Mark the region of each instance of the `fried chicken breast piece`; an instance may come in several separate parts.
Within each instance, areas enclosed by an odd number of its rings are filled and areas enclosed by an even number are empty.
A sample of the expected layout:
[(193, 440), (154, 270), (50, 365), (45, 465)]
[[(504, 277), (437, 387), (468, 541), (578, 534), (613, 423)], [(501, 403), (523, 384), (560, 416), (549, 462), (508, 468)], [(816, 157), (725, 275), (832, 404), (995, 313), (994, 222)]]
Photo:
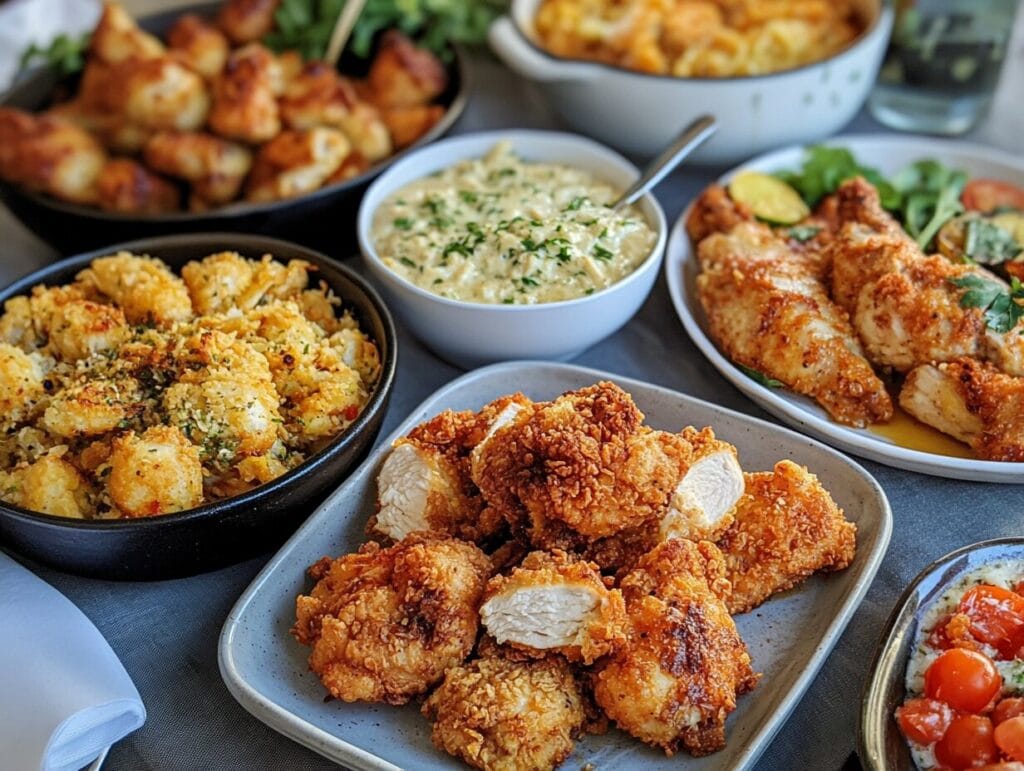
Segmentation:
[(695, 755), (707, 755), (725, 746), (725, 720), (736, 707), (736, 696), (755, 687), (758, 677), (751, 668), (751, 659), (722, 598), (730, 595), (722, 555), (712, 543), (672, 539), (652, 550), (621, 582), (631, 628), (629, 640), (599, 666), (594, 677), (594, 697), (598, 704), (619, 727), (647, 743), (661, 748), (669, 755), (682, 748)]
[(529, 412), (495, 434), (474, 463), (474, 479), (490, 506), (501, 512), (516, 532), (523, 533), (537, 548), (564, 548), (613, 534), (645, 522), (663, 511), (692, 454), (689, 444), (678, 435), (642, 427), (643, 415), (626, 392), (608, 381), (587, 388), (569, 392), (550, 402), (534, 405)]
[(260, 39), (274, 28), (274, 15), (281, 0), (227, 0), (221, 7), (216, 20), (217, 25), (224, 31), (234, 44), (243, 45)]
[(190, 182), (196, 195), (211, 204), (224, 204), (236, 198), (252, 165), (252, 153), (243, 145), (225, 140), (203, 132), (158, 132), (149, 139), (144, 148), (146, 163), (155, 170)]
[(491, 568), (487, 557), (474, 545), (454, 539), (414, 535), (384, 550), (373, 541), (362, 546), (358, 552), (335, 559), (323, 558), (308, 570), (317, 583), (309, 594), (296, 599), (296, 622), (291, 631), (298, 642), (313, 648), (308, 662), (332, 696), (345, 701), (369, 701), (403, 704), (441, 680), (446, 670), (461, 664), (471, 652), (477, 636), (479, 603)]
[(846, 568), (856, 554), (856, 525), (848, 520), (814, 474), (791, 460), (777, 462), (772, 472), (746, 474), (746, 490), (735, 511), (735, 521), (717, 543), (724, 556), (726, 575), (732, 586), (731, 596), (726, 601), (732, 614), (744, 613), (758, 606), (774, 594), (792, 588), (817, 571), (836, 571)]
[(456, 536), (473, 541), (485, 541), (502, 528), (503, 520), (497, 511), (486, 509), (485, 502), (470, 475), (473, 452), (487, 440), (497, 424), (530, 400), (518, 393), (492, 402), (479, 411), (445, 411), (415, 428), (406, 436), (396, 441), (378, 476), (378, 498), (377, 511), (368, 528), (397, 540), (417, 530)]
[(371, 65), (368, 77), (369, 96), (377, 106), (390, 108), (423, 106), (428, 104), (440, 96), (447, 86), (447, 73), (443, 65), (433, 53), (416, 45), (411, 39), (397, 30), (391, 29), (382, 36), (378, 52)]
[(273, 201), (295, 197), (319, 189), (325, 182), (342, 164), (351, 151), (351, 144), (342, 131), (324, 127), (320, 127), (302, 131), (283, 131), (261, 146), (257, 152), (247, 184), (246, 198), (251, 201)]
[(114, 64), (130, 59), (150, 59), (162, 56), (165, 50), (163, 44), (155, 37), (139, 28), (135, 21), (119, 3), (106, 1), (103, 5), (103, 10), (99, 21), (90, 38), (89, 53), (104, 62)]
[[(817, 401), (835, 420), (855, 427), (891, 419), (892, 399), (866, 359), (846, 314), (831, 300), (819, 275), (821, 268), (817, 258), (788, 247), (787, 242), (762, 223), (743, 220), (726, 232), (715, 232), (701, 240), (696, 249), (702, 271), (696, 280), (699, 298), (707, 316), (710, 334), (726, 355), (739, 364), (782, 382), (788, 387)], [(723, 207), (725, 203), (701, 204), (696, 211), (712, 210)], [(693, 229), (699, 232), (705, 225), (696, 223)]]
[(229, 54), (229, 43), (224, 34), (214, 26), (195, 14), (182, 14), (167, 33), (169, 49), (179, 60), (208, 80), (212, 79), (222, 71)]
[(433, 722), (432, 739), (434, 745), (474, 767), (488, 771), (546, 771), (556, 768), (573, 750), (575, 738), (582, 733), (587, 717), (583, 693), (569, 666), (564, 660), (554, 656), (532, 661), (514, 661), (498, 656), (487, 656), (447, 670), (443, 682), (425, 702), (421, 712)]
[(498, 643), (540, 655), (555, 652), (565, 655), (569, 660), (589, 665), (625, 640), (625, 607), (620, 591), (608, 588), (611, 583), (602, 579), (597, 564), (584, 561), (561, 550), (550, 552), (536, 551), (531, 553), (508, 575), (497, 575), (488, 582), (480, 612), (482, 622), (489, 633)]
[(125, 158), (115, 158), (107, 161), (103, 166), (97, 179), (97, 201), (101, 208), (108, 211), (151, 214), (174, 211), (179, 208), (181, 196), (177, 188), (166, 180), (135, 161)]
[(971, 446), (979, 459), (1024, 462), (1024, 378), (1011, 376), (1000, 372), (991, 364), (965, 358), (943, 363), (923, 365), (912, 370), (904, 381), (899, 398), (901, 406), (917, 419)]
[(231, 53), (222, 71), (213, 81), (211, 106), (208, 120), (210, 130), (223, 137), (251, 144), (266, 142), (280, 134), (282, 126), (277, 99), (283, 87), (283, 75), (280, 63), (270, 51), (258, 43), (252, 43)]

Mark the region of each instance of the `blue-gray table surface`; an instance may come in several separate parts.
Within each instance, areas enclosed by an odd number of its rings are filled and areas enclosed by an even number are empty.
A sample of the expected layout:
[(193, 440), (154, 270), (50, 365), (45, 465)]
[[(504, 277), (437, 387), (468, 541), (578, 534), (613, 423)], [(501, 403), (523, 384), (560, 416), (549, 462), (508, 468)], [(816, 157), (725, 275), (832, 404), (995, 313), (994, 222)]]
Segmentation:
[[(149, 713), (145, 726), (113, 748), (104, 766), (108, 771), (158, 769), (329, 769), (337, 766), (270, 729), (239, 706), (222, 683), (217, 664), (218, 633), (231, 607), (270, 554), (218, 571), (186, 579), (152, 583), (119, 583), (85, 579), (31, 564), (34, 569), (80, 607), (106, 637), (138, 687)], [(880, 631), (902, 589), (923, 566), (950, 550), (978, 540), (1024, 533), (1021, 487), (944, 480), (862, 461), (883, 487), (894, 510), (895, 525), (888, 554), (869, 593), (811, 687), (757, 765), (759, 769), (835, 771), (845, 764), (855, 745), (861, 691)], [(755, 416), (772, 420), (719, 375), (697, 350), (678, 322), (662, 276), (639, 313), (616, 334), (576, 357), (576, 363), (660, 384)], [(472, 57), (473, 83), (470, 105), (454, 132), (506, 127), (562, 128), (533, 87), (513, 77), (488, 56)], [(400, 324), (399, 362), (395, 390), (381, 436), (385, 436), (424, 398), (462, 372), (433, 356)], [(0, 286), (57, 256), (0, 208)], [(723, 169), (681, 168), (655, 190), (671, 222), (677, 218), (689, 200)], [(984, 125), (974, 136), (1020, 152), (1024, 149), (1015, 96), (1000, 93), (1000, 123)], [(863, 113), (842, 133), (864, 133), (885, 130)], [(1020, 84), (1024, 60), (1018, 33), (1011, 81)], [(359, 258), (336, 253), (358, 269), (363, 270)]]

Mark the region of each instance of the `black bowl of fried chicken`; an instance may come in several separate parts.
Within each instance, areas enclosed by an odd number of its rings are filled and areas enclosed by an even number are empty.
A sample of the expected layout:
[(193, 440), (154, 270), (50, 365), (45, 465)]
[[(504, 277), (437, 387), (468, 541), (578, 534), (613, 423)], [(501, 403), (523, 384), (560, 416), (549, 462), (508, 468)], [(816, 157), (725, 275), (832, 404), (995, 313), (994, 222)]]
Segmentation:
[[(0, 293), (0, 545), (63, 571), (109, 579), (146, 580), (192, 575), (260, 554), (281, 542), (370, 450), (386, 412), (396, 365), (396, 334), (389, 312), (374, 289), (355, 272), (317, 252), (269, 237), (221, 233), (167, 236), (125, 243), (65, 259), (20, 279)], [(292, 442), (296, 431), (304, 431), (310, 441)]]
[(92, 35), (82, 72), (63, 78), (44, 68), (15, 86), (0, 103), (0, 198), (27, 227), (65, 254), (96, 248), (110, 241), (111, 231), (124, 239), (197, 231), (228, 231), (267, 234), (334, 251), (355, 241), (344, 224), (354, 219), (360, 197), (371, 180), (396, 157), (445, 133), (460, 115), (465, 101), (465, 76), (458, 53), (453, 48), (448, 64), (394, 29), (377, 36), (371, 56), (364, 60), (347, 51), (336, 69), (319, 60), (306, 60), (296, 51), (273, 52), (260, 41), (274, 30), (275, 3), (226, 0), (148, 16), (136, 23), (118, 4), (108, 3)]

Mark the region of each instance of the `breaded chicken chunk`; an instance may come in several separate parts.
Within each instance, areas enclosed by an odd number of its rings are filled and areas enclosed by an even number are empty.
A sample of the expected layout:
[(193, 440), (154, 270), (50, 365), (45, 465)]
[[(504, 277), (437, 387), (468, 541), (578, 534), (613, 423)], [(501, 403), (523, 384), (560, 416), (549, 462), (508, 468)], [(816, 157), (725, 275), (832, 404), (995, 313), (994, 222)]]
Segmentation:
[(490, 569), (488, 558), (472, 544), (452, 539), (414, 535), (386, 549), (371, 541), (357, 552), (333, 560), (325, 557), (308, 570), (317, 583), (309, 595), (300, 595), (296, 602), (296, 622), (291, 632), (299, 642), (312, 647), (309, 664), (332, 696), (345, 701), (379, 701), (402, 705), (441, 680), (446, 670), (462, 663), (474, 647), (479, 623), (479, 604)]
[(499, 512), (485, 508), (485, 502), (471, 477), (472, 462), (478, 449), (488, 442), (493, 431), (512, 414), (530, 402), (520, 393), (489, 403), (478, 412), (449, 410), (416, 427), (406, 436), (396, 441), (378, 476), (377, 511), (369, 526), (373, 530), (397, 540), (417, 530), (456, 536), (473, 541), (485, 541), (501, 529), (503, 522)]
[(112, 64), (131, 59), (141, 60), (160, 57), (164, 52), (164, 46), (157, 38), (139, 28), (135, 21), (120, 4), (108, 1), (104, 2), (101, 17), (90, 38), (89, 53), (104, 62)]
[(180, 203), (180, 192), (174, 185), (135, 161), (125, 158), (115, 158), (107, 161), (101, 169), (97, 181), (97, 202), (102, 209), (113, 212), (155, 214), (178, 210)]
[(274, 26), (274, 14), (281, 0), (227, 0), (220, 8), (217, 18), (217, 24), (228, 36), (234, 44), (241, 45), (258, 40), (271, 31)]
[(963, 358), (939, 364), (926, 364), (912, 370), (904, 382), (899, 397), (900, 405), (917, 419), (969, 445), (980, 459), (1016, 462), (1024, 462), (1024, 377), (1015, 377), (1002, 373), (989, 363)]
[(226, 203), (236, 198), (252, 165), (252, 154), (245, 146), (219, 138), (203, 132), (157, 132), (147, 142), (144, 149), (146, 163), (155, 170), (191, 182), (193, 193), (209, 204)]
[(587, 716), (580, 687), (566, 662), (556, 656), (534, 661), (513, 661), (497, 656), (487, 656), (447, 670), (443, 682), (425, 702), (421, 711), (433, 722), (432, 740), (435, 745), (473, 767), (487, 771), (547, 771), (558, 766), (572, 752), (575, 738), (582, 732)]
[(75, 519), (83, 519), (93, 513), (93, 507), (90, 500), (93, 494), (92, 486), (83, 474), (57, 452), (51, 452), (39, 458), (34, 462), (7, 473), (0, 471), (0, 496), (4, 500), (30, 510)]
[(430, 103), (442, 93), (447, 85), (447, 74), (443, 65), (429, 50), (417, 46), (409, 38), (397, 30), (391, 29), (382, 36), (379, 49), (371, 65), (368, 77), (369, 91), (377, 106), (392, 108), (422, 106)]
[(273, 53), (258, 43), (253, 43), (231, 53), (223, 70), (213, 81), (213, 100), (209, 115), (209, 129), (223, 137), (252, 144), (267, 142), (279, 134), (281, 127), (277, 98), (283, 85), (283, 76), (280, 65)]
[(496, 575), (488, 583), (480, 613), (485, 628), (498, 643), (536, 654), (561, 653), (571, 660), (589, 665), (624, 641), (626, 636), (625, 606), (620, 592), (601, 579), (598, 565), (584, 561), (561, 550), (551, 552), (533, 551), (508, 575)]
[(145, 409), (141, 404), (142, 394), (138, 382), (131, 378), (95, 379), (66, 386), (53, 396), (42, 417), (42, 425), (52, 434), (68, 439), (102, 435), (120, 427)]
[(340, 166), (351, 151), (352, 146), (344, 132), (323, 126), (302, 131), (282, 131), (258, 149), (247, 187), (246, 196), (249, 201), (270, 201), (291, 198), (319, 189)]
[(167, 39), (170, 51), (181, 61), (208, 80), (219, 74), (225, 65), (229, 52), (229, 44), (224, 34), (214, 26), (195, 14), (182, 14), (168, 32)]
[(127, 518), (146, 517), (191, 509), (199, 505), (203, 498), (202, 468), (198, 450), (177, 427), (158, 425), (148, 428), (143, 434), (127, 434), (116, 437), (113, 441), (107, 485), (111, 500), (120, 512)]
[(44, 385), (45, 375), (44, 358), (36, 353), (27, 353), (7, 343), (0, 342), (0, 428), (7, 430), (31, 415), (46, 392)]
[(169, 326), (176, 322), (188, 320), (193, 314), (192, 304), (184, 282), (170, 270), (166, 264), (156, 258), (122, 252), (117, 254), (96, 259), (75, 278), (79, 281), (97, 290), (120, 306), (129, 322), (136, 324), (153, 323), (161, 327)]
[(607, 381), (566, 394), (551, 402), (534, 405), (524, 417), (496, 433), (474, 464), (474, 480), (491, 506), (502, 513), (516, 532), (524, 533), (538, 548), (565, 547), (611, 535), (656, 517), (667, 507), (669, 498), (690, 462), (691, 447), (681, 436), (642, 427), (643, 415), (623, 389)]
[(682, 748), (697, 756), (715, 752), (725, 745), (725, 719), (736, 707), (736, 696), (754, 687), (758, 677), (752, 669), (750, 657), (723, 600), (729, 592), (722, 555), (712, 543), (673, 539), (653, 549), (621, 583), (631, 627), (629, 640), (598, 668), (594, 677), (594, 698), (619, 727), (645, 742), (663, 749), (669, 755)]
[(731, 614), (744, 613), (756, 607), (774, 594), (793, 587), (817, 571), (835, 571), (847, 567), (856, 553), (856, 526), (847, 519), (814, 474), (791, 460), (777, 462), (773, 471), (746, 475), (746, 490), (736, 509), (734, 522), (717, 543), (725, 558), (726, 575), (732, 585), (732, 592), (727, 601)]
[[(274, 260), (268, 255), (261, 260), (249, 260), (234, 252), (219, 252), (188, 263), (182, 269), (181, 274), (197, 312), (203, 314), (222, 312), (233, 307), (250, 310), (273, 299), (298, 299), (309, 283), (309, 274), (316, 268), (304, 260), (291, 260), (286, 264)], [(288, 322), (312, 329), (300, 314)]]

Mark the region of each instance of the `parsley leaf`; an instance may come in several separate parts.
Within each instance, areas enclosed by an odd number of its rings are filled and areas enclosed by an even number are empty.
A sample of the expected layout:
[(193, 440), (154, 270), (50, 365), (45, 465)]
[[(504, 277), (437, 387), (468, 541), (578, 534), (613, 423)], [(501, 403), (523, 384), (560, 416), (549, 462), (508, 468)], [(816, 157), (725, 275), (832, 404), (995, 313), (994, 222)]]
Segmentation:
[(740, 364), (735, 365), (747, 376), (756, 382), (768, 388), (780, 388), (784, 386), (782, 382), (772, 378), (756, 370)]
[(47, 47), (43, 47), (33, 43), (23, 51), (19, 61), (19, 69), (24, 69), (32, 64), (37, 60), (41, 60), (61, 77), (76, 73), (83, 68), (85, 51), (89, 44), (90, 34), (74, 37), (62, 34), (54, 38)]
[(573, 198), (571, 202), (567, 205), (564, 211), (578, 211), (585, 202), (590, 199), (585, 196), (578, 196)]
[(397, 218), (393, 220), (393, 226), (398, 229), (403, 230), (409, 230), (412, 225), (412, 221), (408, 218)]
[(1024, 286), (1016, 277), (1012, 278), (1009, 290), (1000, 283), (975, 274), (971, 274), (958, 278), (949, 279), (950, 283), (966, 290), (959, 300), (960, 308), (977, 308), (983, 311), (984, 319), (987, 327), (998, 333), (1006, 333), (1014, 329), (1024, 314), (1024, 307), (1017, 300), (1024, 300)]
[(808, 205), (813, 207), (824, 197), (836, 191), (842, 182), (861, 175), (879, 190), (883, 206), (888, 209), (898, 208), (900, 196), (897, 190), (885, 180), (879, 172), (873, 168), (861, 166), (850, 151), (846, 148), (817, 145), (808, 149), (801, 169), (797, 172), (784, 172), (777, 175), (797, 190)]
[(593, 248), (593, 256), (597, 259), (605, 261), (610, 261), (614, 255), (611, 251), (597, 244), (595, 244)]

